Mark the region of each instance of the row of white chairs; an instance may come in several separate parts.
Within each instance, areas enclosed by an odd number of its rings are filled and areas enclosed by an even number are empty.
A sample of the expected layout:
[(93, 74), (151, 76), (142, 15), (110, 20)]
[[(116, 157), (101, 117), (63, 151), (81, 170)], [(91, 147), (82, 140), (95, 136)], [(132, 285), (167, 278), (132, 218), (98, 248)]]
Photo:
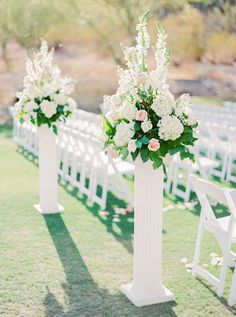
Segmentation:
[(232, 127), (221, 125), (217, 123), (213, 123), (208, 121), (204, 122), (201, 121), (199, 125), (198, 136), (199, 139), (196, 146), (200, 152), (204, 153), (205, 156), (211, 159), (219, 162), (219, 165), (214, 168), (210, 171), (210, 174), (218, 177), (222, 180), (228, 180), (226, 181), (236, 182), (236, 176), (234, 172), (236, 167), (235, 160), (236, 162), (236, 126)]
[(96, 203), (103, 209), (106, 207), (108, 190), (115, 192), (117, 196), (127, 200), (130, 206), (133, 206), (133, 195), (124, 178), (124, 175), (132, 175), (134, 171), (134, 166), (130, 163), (121, 161), (120, 159), (113, 159), (104, 152), (100, 143), (97, 139), (67, 126), (61, 126), (58, 142), (58, 168), (60, 177), (69, 182), (81, 192), (86, 195), (91, 202)]
[[(218, 296), (222, 297), (225, 285), (227, 270), (230, 267), (235, 267), (236, 253), (232, 251), (232, 245), (236, 243), (236, 189), (222, 188), (208, 181), (199, 178), (194, 175), (191, 175), (190, 179), (195, 192), (198, 198), (201, 208), (200, 216), (197, 239), (195, 250), (192, 271), (193, 276), (200, 276), (207, 280), (212, 285), (216, 287)], [(219, 278), (213, 275), (213, 274), (206, 270), (206, 267), (201, 266), (200, 262), (201, 254), (201, 249), (203, 241), (203, 229), (214, 235), (222, 253), (223, 259)], [(224, 204), (228, 209), (229, 215), (220, 218), (216, 218), (212, 205), (213, 201), (215, 206), (217, 203)], [(236, 302), (236, 269), (234, 269), (234, 273), (228, 303), (231, 306)]]
[[(96, 130), (92, 123), (89, 129), (89, 122), (80, 118), (88, 129), (75, 129), (68, 125), (61, 125), (59, 129), (59, 135), (56, 140), (58, 152), (58, 173), (63, 180), (70, 182), (72, 186), (76, 187), (83, 194), (85, 194), (92, 203), (97, 203), (104, 210), (107, 204), (107, 195), (109, 190), (115, 192), (118, 197), (127, 200), (130, 206), (133, 206), (133, 196), (131, 191), (124, 178), (124, 175), (133, 175), (134, 171), (134, 165), (130, 163), (121, 161), (120, 159), (113, 159), (104, 153), (101, 143), (95, 137), (98, 132), (98, 126)], [(29, 123), (20, 124), (17, 120), (14, 120), (13, 137), (16, 143), (29, 152), (36, 156), (38, 155), (38, 137), (36, 127)]]

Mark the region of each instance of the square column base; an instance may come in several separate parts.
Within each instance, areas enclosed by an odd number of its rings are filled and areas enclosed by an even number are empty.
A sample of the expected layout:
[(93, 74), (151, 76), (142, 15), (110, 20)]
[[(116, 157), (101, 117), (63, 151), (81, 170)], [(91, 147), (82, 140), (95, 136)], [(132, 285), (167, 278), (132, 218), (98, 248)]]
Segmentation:
[(39, 213), (44, 214), (53, 214), (60, 213), (64, 211), (64, 207), (60, 205), (59, 204), (57, 210), (50, 211), (46, 211), (41, 208), (39, 204), (35, 204), (34, 207)]
[(159, 294), (156, 296), (147, 297), (143, 298), (137, 298), (133, 295), (132, 290), (132, 283), (127, 284), (123, 285), (122, 284), (121, 289), (122, 293), (137, 307), (140, 307), (149, 305), (162, 303), (172, 301), (176, 300), (175, 299), (174, 295), (166, 288), (164, 286), (164, 291), (161, 295)]

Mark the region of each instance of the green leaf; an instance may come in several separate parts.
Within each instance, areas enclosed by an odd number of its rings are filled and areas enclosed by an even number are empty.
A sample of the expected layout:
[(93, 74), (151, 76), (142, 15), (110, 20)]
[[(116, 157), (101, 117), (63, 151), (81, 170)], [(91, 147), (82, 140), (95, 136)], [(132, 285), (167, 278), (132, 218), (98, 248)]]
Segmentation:
[(147, 145), (149, 142), (149, 138), (148, 137), (144, 135), (140, 140), (142, 143), (142, 144)]
[(181, 160), (185, 160), (183, 159), (188, 158), (193, 161), (194, 161), (194, 154), (190, 152), (187, 148), (182, 148), (184, 149), (180, 152), (180, 156)]
[(57, 135), (58, 135), (58, 129), (56, 125), (53, 125), (52, 128), (53, 128), (53, 132)]
[(137, 121), (134, 126), (134, 130), (136, 131), (140, 131), (141, 130), (141, 126), (139, 122), (138, 124)]
[(159, 158), (159, 155), (157, 151), (153, 152), (154, 151), (150, 151), (149, 154), (150, 159), (153, 161), (154, 161)]
[(168, 153), (171, 155), (173, 155), (179, 152), (181, 152), (182, 148), (183, 147), (175, 147), (177, 148), (173, 148), (169, 149)]
[(115, 129), (111, 124), (108, 119), (104, 116), (103, 121), (103, 128), (106, 134), (108, 135), (112, 135)]
[(149, 157), (149, 151), (147, 147), (142, 147), (140, 150), (140, 154), (143, 161), (144, 162), (148, 161)]
[(147, 21), (148, 17), (149, 17), (150, 11), (148, 11), (144, 13), (140, 18), (140, 22), (144, 22)]
[(126, 148), (128, 147), (122, 147), (120, 150), (120, 155), (121, 155), (123, 160), (125, 160), (127, 157), (129, 153), (128, 149)]
[(163, 157), (167, 154), (169, 147), (167, 143), (166, 142), (162, 142), (160, 145), (160, 149), (159, 150), (161, 154)]
[(139, 149), (142, 147), (142, 143), (143, 144), (141, 139), (138, 139), (138, 141), (137, 139), (135, 143), (136, 145)]
[(133, 160), (134, 161), (135, 161), (139, 153), (139, 149), (135, 149), (137, 150), (134, 152), (132, 152), (130, 153)]
[(154, 160), (152, 165), (154, 169), (156, 169), (160, 167), (163, 163), (163, 162), (162, 158), (158, 157), (155, 161)]

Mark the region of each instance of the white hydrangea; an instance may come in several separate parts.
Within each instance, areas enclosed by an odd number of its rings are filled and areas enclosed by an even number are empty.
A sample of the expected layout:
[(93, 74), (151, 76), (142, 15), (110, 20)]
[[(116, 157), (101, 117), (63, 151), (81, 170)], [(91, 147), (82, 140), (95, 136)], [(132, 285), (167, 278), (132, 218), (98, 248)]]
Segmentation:
[(134, 131), (133, 129), (134, 125), (133, 121), (132, 123), (127, 123), (122, 121), (122, 122), (118, 124), (116, 128), (116, 132), (113, 139), (116, 145), (119, 146), (124, 146), (128, 144), (128, 143), (134, 135)]
[(134, 120), (137, 112), (137, 109), (134, 104), (132, 104), (128, 102), (124, 102), (121, 108), (120, 109), (120, 117), (127, 119), (129, 121), (130, 121)]
[(143, 121), (141, 125), (141, 127), (144, 133), (145, 133), (152, 129), (153, 126), (152, 125), (151, 121), (149, 120), (145, 121)]
[(46, 100), (43, 100), (41, 104), (40, 105), (42, 111), (47, 118), (51, 118), (55, 113), (56, 115), (57, 110), (57, 106), (54, 102)]
[(172, 115), (173, 116), (165, 116), (160, 120), (158, 124), (159, 130), (159, 135), (160, 139), (162, 139), (166, 141), (171, 140), (173, 141), (179, 138), (183, 132), (184, 128), (182, 123), (181, 122), (176, 116)]
[(163, 94), (161, 94), (156, 97), (151, 107), (156, 114), (160, 117), (166, 116), (171, 114), (175, 104), (175, 101), (173, 96), (170, 92), (166, 92)]
[(197, 124), (197, 119), (191, 114), (189, 114), (184, 121), (184, 125), (185, 124), (189, 126), (192, 126)]
[(184, 114), (188, 115), (189, 114), (191, 113), (191, 99), (189, 94), (183, 94), (177, 99), (176, 104), (175, 114), (179, 117), (180, 117)]

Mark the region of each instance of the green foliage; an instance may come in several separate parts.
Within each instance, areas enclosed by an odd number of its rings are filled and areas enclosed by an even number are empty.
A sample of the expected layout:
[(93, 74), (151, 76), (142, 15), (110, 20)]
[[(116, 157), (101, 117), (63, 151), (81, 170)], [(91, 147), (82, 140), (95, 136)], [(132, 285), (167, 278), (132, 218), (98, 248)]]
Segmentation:
[(114, 134), (115, 130), (115, 129), (111, 124), (108, 119), (104, 116), (103, 119), (103, 128), (106, 134), (111, 137)]
[(236, 36), (225, 31), (220, 31), (222, 32), (217, 32), (211, 35), (207, 44), (207, 53), (206, 55), (207, 59), (213, 62), (218, 63), (223, 63), (232, 64), (236, 59)]
[(172, 53), (172, 57), (177, 61), (195, 60), (199, 60), (202, 56), (205, 50), (205, 42), (204, 44), (206, 30), (203, 15), (197, 10), (189, 6), (185, 6), (183, 10), (178, 13), (174, 15), (170, 15), (164, 19), (162, 23), (167, 32), (168, 36), (167, 42), (170, 47)]

